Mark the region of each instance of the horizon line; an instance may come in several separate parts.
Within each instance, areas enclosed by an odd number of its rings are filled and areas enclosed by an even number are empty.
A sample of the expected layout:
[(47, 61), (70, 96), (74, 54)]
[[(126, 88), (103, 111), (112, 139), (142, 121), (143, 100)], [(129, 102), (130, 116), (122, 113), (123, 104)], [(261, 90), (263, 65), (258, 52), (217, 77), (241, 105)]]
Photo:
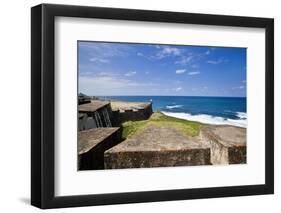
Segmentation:
[(161, 96), (164, 97), (210, 97), (227, 98), (247, 98), (247, 96), (208, 96), (192, 95), (90, 95), (84, 94), (88, 96), (105, 97), (137, 97), (135, 96), (140, 97), (146, 96), (153, 97)]

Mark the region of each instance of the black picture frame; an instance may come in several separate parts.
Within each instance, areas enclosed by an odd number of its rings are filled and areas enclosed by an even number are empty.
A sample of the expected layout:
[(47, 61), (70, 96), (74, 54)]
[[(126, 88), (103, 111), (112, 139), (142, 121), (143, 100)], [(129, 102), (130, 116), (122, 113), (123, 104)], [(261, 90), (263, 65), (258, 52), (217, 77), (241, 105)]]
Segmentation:
[[(42, 4), (31, 8), (31, 204), (44, 209), (49, 208), (70, 207), (113, 204), (148, 202), (176, 200), (206, 198), (268, 194), (274, 193), (274, 20), (270, 18), (263, 18), (217, 15), (172, 12), (108, 8), (96, 7), (74, 6), (46, 4)], [(121, 193), (66, 196), (55, 197), (54, 193), (55, 185), (54, 154), (55, 110), (54, 59), (55, 61), (54, 31), (54, 21), (57, 16), (69, 17), (92, 18), (139, 21), (170, 23), (195, 24), (205, 25), (228, 26), (259, 28), (264, 28), (266, 33), (265, 64), (266, 105), (265, 152), (265, 184), (257, 185), (231, 186), (209, 188), (185, 189)]]

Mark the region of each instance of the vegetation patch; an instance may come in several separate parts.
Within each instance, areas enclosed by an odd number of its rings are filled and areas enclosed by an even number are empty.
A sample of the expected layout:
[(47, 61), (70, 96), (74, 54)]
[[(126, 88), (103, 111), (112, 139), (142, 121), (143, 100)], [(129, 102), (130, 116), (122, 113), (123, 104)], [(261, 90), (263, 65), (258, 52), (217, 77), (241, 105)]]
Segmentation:
[(124, 122), (122, 125), (123, 129), (122, 134), (122, 138), (129, 138), (135, 135), (140, 133), (147, 128), (151, 126), (162, 127), (168, 127), (176, 129), (182, 133), (187, 135), (190, 136), (197, 136), (199, 133), (201, 124), (203, 123), (181, 119), (168, 116), (160, 112), (154, 112), (148, 120), (138, 121), (132, 121)]

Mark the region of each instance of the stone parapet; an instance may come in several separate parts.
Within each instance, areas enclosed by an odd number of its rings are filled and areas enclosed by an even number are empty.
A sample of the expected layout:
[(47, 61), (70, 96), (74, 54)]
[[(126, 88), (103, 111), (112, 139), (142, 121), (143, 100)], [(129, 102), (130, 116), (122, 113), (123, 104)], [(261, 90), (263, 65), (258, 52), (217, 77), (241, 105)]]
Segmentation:
[(152, 105), (152, 103), (137, 103), (123, 102), (122, 104), (114, 102), (111, 102), (112, 108), (113, 108), (113, 112), (115, 123), (119, 123), (120, 124), (127, 121), (137, 121), (149, 119), (153, 112)]
[(94, 128), (89, 130), (81, 131), (78, 134), (78, 166), (79, 170), (104, 169), (104, 152), (120, 142), (121, 137), (121, 133), (120, 128), (112, 127), (110, 128)]
[(114, 122), (115, 120), (112, 111), (111, 107), (110, 102), (107, 101), (93, 100), (90, 103), (79, 105), (79, 117), (78, 121), (79, 127), (79, 131), (85, 130), (93, 128), (99, 128), (106, 127), (119, 126)]
[(246, 129), (238, 127), (223, 125), (205, 125), (201, 127), (200, 135), (203, 140), (210, 144), (211, 152), (211, 164), (241, 164), (246, 163)]
[(202, 143), (195, 137), (189, 137), (184, 135), (173, 128), (161, 127), (153, 127), (148, 128), (133, 138), (126, 140), (110, 149), (105, 152), (104, 157), (105, 169), (137, 168), (162, 167), (183, 166), (206, 165), (210, 165), (210, 149)]

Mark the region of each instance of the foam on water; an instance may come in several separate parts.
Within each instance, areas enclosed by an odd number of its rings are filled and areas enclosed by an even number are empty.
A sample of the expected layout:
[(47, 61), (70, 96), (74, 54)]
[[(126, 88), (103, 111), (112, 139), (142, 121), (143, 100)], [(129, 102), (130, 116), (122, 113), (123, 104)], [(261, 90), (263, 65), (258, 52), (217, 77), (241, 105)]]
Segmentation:
[(169, 109), (180, 108), (184, 106), (182, 105), (167, 105), (166, 108)]
[(243, 112), (237, 112), (237, 117), (239, 117), (241, 119), (247, 119), (247, 113)]
[(168, 112), (162, 111), (162, 113), (168, 116), (192, 121), (196, 121), (209, 124), (222, 125), (230, 125), (247, 128), (247, 114), (245, 113), (240, 113), (242, 112), (237, 113), (237, 116), (241, 119), (232, 119), (215, 116), (213, 116), (205, 114), (192, 115), (188, 113), (170, 112)]

